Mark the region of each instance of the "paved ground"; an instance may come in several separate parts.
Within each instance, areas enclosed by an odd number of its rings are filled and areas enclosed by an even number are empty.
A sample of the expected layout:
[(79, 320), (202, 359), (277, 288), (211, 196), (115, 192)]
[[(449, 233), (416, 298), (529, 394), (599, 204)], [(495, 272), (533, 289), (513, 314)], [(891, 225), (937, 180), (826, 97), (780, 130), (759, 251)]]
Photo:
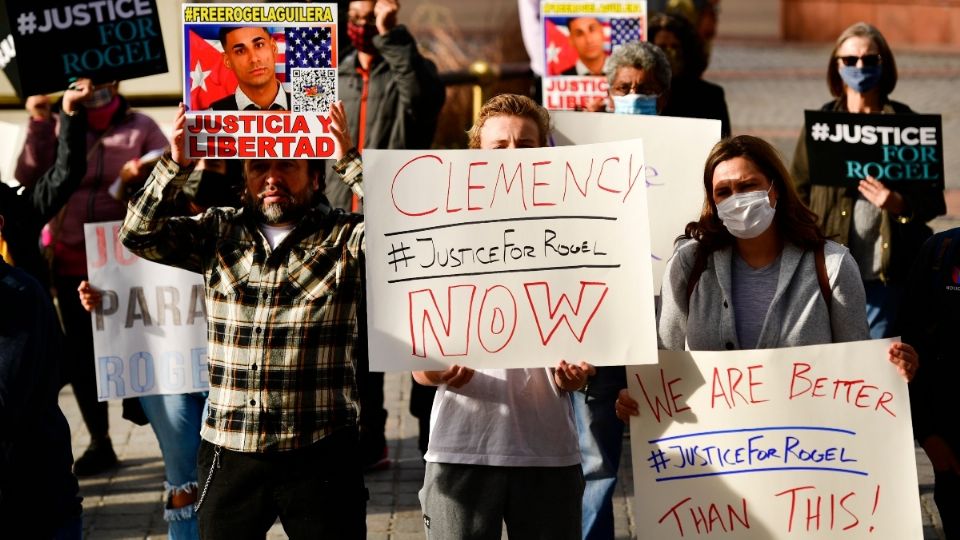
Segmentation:
[[(84, 498), (84, 536), (91, 540), (166, 539), (166, 526), (162, 518), (162, 494), (163, 468), (155, 438), (150, 428), (137, 426), (121, 418), (119, 402), (111, 402), (110, 407), (111, 432), (121, 466), (108, 473), (81, 481), (81, 493)], [(423, 465), (416, 447), (417, 423), (407, 410), (410, 381), (406, 374), (387, 374), (385, 385), (386, 406), (389, 412), (387, 431), (392, 467), (384, 471), (368, 474), (366, 479), (371, 495), (367, 516), (368, 538), (372, 540), (419, 540), (424, 538), (417, 494), (422, 484)], [(615, 501), (616, 540), (625, 540), (638, 537), (631, 509), (633, 494), (629, 450), (629, 439), (625, 439), (624, 460)], [(936, 510), (932, 500), (932, 470), (922, 451), (917, 451), (917, 457), (925, 540), (940, 540)], [(61, 404), (72, 429), (74, 454), (79, 455), (87, 445), (88, 439), (72, 394), (68, 387), (61, 395)], [(268, 534), (268, 540), (286, 539), (278, 523)]]

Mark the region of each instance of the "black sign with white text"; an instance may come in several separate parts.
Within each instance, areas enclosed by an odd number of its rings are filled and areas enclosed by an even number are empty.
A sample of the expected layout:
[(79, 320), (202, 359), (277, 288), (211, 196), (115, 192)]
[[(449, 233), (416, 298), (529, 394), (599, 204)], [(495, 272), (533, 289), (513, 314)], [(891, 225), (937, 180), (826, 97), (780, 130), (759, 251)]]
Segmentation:
[(72, 79), (89, 76), (96, 83), (127, 79), (168, 72), (156, 0), (30, 0), (5, 3), (4, 12), (0, 14), (9, 29), (16, 55), (5, 55), (6, 64), (3, 69), (20, 97), (65, 89)]
[(942, 190), (944, 186), (943, 147), (941, 115), (921, 115), (858, 114), (807, 110), (805, 114), (806, 138), (810, 178), (813, 184), (840, 186), (854, 186), (868, 175), (883, 182), (935, 185)]

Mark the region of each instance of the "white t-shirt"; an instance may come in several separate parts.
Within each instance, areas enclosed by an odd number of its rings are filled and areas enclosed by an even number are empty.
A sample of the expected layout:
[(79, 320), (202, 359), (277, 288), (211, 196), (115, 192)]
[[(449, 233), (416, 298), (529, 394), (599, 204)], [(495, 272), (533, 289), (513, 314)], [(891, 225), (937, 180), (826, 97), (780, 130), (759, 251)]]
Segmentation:
[(260, 223), (259, 227), (270, 246), (271, 250), (274, 250), (293, 229), (293, 225), (275, 226)]
[(576, 428), (570, 396), (555, 385), (552, 368), (529, 369), (498, 369), (478, 370), (467, 384), (457, 389), (440, 384), (433, 403), (429, 445), (425, 458), (427, 462), (502, 466), (558, 467), (575, 465), (581, 462)]

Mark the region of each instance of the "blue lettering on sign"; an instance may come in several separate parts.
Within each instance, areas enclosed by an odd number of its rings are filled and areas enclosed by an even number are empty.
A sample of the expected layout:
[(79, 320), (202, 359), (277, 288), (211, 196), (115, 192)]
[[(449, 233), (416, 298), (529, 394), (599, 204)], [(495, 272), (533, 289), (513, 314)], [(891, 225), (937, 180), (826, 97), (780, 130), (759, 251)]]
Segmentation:
[(207, 360), (207, 347), (191, 349), (191, 362), (193, 373), (194, 389), (199, 390), (205, 390), (209, 386)]
[[(98, 357), (99, 377), (99, 391), (98, 399), (101, 401), (114, 397), (126, 397), (124, 379), (123, 381), (124, 365), (123, 361), (120, 357), (114, 356)], [(113, 385), (113, 392), (108, 391), (111, 385)]]
[[(868, 476), (867, 472), (852, 468), (850, 464), (858, 462), (842, 444), (817, 445), (804, 443), (800, 433), (819, 433), (822, 440), (824, 434), (830, 437), (840, 436), (844, 437), (855, 436), (855, 432), (845, 429), (816, 426), (773, 426), (768, 427), (709, 431), (665, 437), (648, 441), (653, 446), (648, 459), (649, 467), (659, 475), (657, 482), (736, 474), (798, 470), (804, 470)], [(773, 434), (784, 431), (792, 432), (781, 439)], [(674, 443), (665, 447), (660, 444), (669, 441)], [(684, 469), (684, 474), (676, 474), (679, 469)]]
[(152, 390), (155, 382), (154, 368), (154, 364), (152, 356), (149, 352), (137, 352), (131, 356), (130, 363), (130, 384), (132, 389), (138, 393), (146, 393)]
[(132, 354), (126, 360), (118, 356), (103, 356), (97, 358), (98, 396), (99, 401), (122, 398), (134, 395), (161, 393), (176, 393), (202, 391), (208, 389), (207, 347), (191, 348), (188, 360), (184, 354), (178, 351), (165, 351), (154, 356), (149, 351), (139, 351)]
[(64, 73), (69, 76), (86, 74), (106, 68), (113, 68), (144, 63), (161, 59), (160, 51), (155, 44), (159, 35), (154, 27), (152, 19), (146, 18), (134, 19), (99, 25), (100, 46), (77, 52), (67, 52), (62, 55)]
[(166, 365), (166, 370), (161, 374), (166, 375), (162, 385), (167, 392), (183, 392), (187, 391), (186, 384), (185, 362), (182, 354), (176, 351), (169, 351), (163, 354), (163, 360), (162, 365)]

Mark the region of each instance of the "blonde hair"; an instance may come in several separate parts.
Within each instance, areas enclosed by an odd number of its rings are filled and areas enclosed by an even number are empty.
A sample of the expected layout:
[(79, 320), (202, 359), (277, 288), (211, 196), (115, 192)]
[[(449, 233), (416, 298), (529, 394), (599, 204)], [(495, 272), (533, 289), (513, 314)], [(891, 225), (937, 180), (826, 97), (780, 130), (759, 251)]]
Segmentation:
[(477, 119), (468, 132), (468, 147), (472, 149), (480, 148), (480, 132), (487, 119), (499, 116), (515, 116), (532, 120), (538, 126), (538, 142), (541, 147), (547, 145), (547, 138), (550, 131), (550, 120), (549, 113), (532, 99), (526, 96), (515, 94), (500, 94), (489, 99), (481, 108)]

